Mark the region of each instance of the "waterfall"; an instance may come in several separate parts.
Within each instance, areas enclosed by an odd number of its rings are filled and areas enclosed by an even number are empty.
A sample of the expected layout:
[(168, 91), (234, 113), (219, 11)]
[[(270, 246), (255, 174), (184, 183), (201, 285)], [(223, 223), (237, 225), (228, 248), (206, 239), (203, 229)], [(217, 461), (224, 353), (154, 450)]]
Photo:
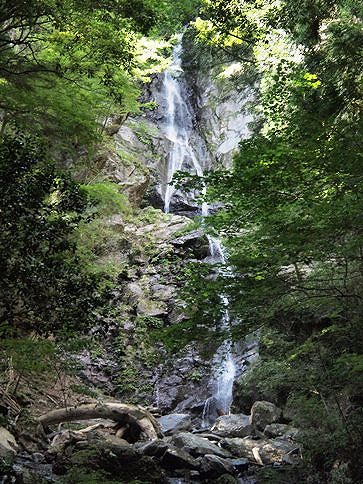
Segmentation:
[[(182, 36), (180, 42), (174, 47), (172, 62), (164, 74), (163, 85), (166, 102), (166, 116), (163, 128), (166, 137), (170, 143), (170, 149), (168, 157), (167, 174), (167, 181), (164, 194), (164, 211), (169, 213), (172, 198), (176, 191), (171, 182), (175, 172), (183, 168), (188, 169), (194, 174), (203, 177), (203, 168), (197, 157), (195, 149), (196, 143), (203, 143), (193, 125), (193, 110), (187, 96), (187, 90), (182, 77)], [(230, 326), (229, 303), (227, 296), (220, 295), (224, 308), (219, 328), (227, 333), (228, 337), (218, 348), (213, 358), (213, 370), (211, 378), (212, 395), (206, 399), (203, 414), (203, 421), (205, 425), (212, 423), (217, 415), (229, 413), (232, 400), (232, 393), (236, 370), (232, 352), (232, 342), (229, 334)], [(209, 245), (212, 264), (225, 263), (224, 251), (220, 239), (208, 235)], [(208, 203), (202, 202), (201, 210), (202, 216), (208, 216), (209, 212)], [(201, 149), (200, 152), (207, 153), (207, 149)], [(204, 188), (201, 194), (206, 194)]]
[[(207, 398), (204, 406), (202, 418), (202, 426), (205, 427), (213, 423), (217, 416), (224, 414), (228, 414), (233, 400), (233, 386), (236, 374), (236, 365), (233, 358), (232, 345), (230, 330), (231, 321), (229, 311), (229, 299), (221, 293), (220, 297), (224, 307), (222, 317), (220, 323), (220, 330), (227, 332), (227, 337), (218, 348), (213, 358), (212, 363), (213, 372), (211, 378), (211, 385), (213, 392), (211, 396)], [(215, 237), (208, 236), (210, 251), (213, 263), (220, 263), (225, 264), (225, 254), (220, 240)]]
[(186, 95), (186, 89), (181, 76), (183, 72), (181, 65), (182, 43), (181, 45), (182, 36), (180, 36), (178, 44), (174, 48), (172, 61), (169, 67), (164, 74), (163, 85), (166, 101), (166, 119), (163, 127), (164, 133), (170, 144), (170, 151), (168, 156), (167, 171), (167, 181), (164, 196), (164, 212), (169, 213), (171, 200), (176, 191), (175, 187), (171, 183), (174, 174), (183, 167), (190, 166), (198, 176), (203, 176), (203, 170), (198, 160), (195, 152), (191, 144), (190, 136), (194, 133), (193, 120), (193, 112)]

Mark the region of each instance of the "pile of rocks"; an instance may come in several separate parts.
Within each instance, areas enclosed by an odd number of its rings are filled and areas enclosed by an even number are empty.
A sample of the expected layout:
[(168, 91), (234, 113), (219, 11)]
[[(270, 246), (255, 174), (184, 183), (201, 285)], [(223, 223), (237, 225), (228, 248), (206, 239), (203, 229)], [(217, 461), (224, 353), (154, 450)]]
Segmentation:
[[(24, 452), (18, 456), (13, 467), (13, 472), (20, 473), (24, 482), (24, 475), (35, 474), (50, 482), (54, 482), (61, 477), (82, 469), (89, 473), (101, 472), (105, 478), (123, 482), (134, 480), (153, 483), (179, 482), (217, 482), (222, 483), (253, 482), (253, 476), (258, 466), (280, 466), (297, 464), (300, 460), (300, 448), (296, 440), (298, 430), (281, 421), (281, 410), (269, 402), (260, 401), (254, 403), (249, 416), (241, 414), (227, 415), (219, 417), (211, 429), (191, 429), (192, 422), (188, 414), (172, 414), (160, 417), (159, 423), (163, 432), (155, 440), (130, 442), (114, 431), (114, 423), (100, 423), (81, 430), (71, 430), (55, 431), (46, 451), (26, 455)], [(0, 443), (0, 450), (6, 448), (6, 457), (14, 457), (18, 449), (14, 438), (5, 429), (0, 435), (4, 436), (5, 441)], [(46, 469), (49, 475), (44, 475)]]

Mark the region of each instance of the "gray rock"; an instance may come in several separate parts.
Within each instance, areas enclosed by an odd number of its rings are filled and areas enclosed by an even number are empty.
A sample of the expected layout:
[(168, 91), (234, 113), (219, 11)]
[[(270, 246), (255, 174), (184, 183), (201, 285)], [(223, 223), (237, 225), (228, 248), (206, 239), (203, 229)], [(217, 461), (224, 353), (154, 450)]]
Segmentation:
[(268, 443), (267, 439), (265, 440), (256, 440), (246, 437), (244, 438), (226, 438), (223, 440), (221, 442), (222, 447), (226, 449), (233, 455), (240, 458), (241, 457), (254, 461), (255, 459), (252, 451), (255, 447), (259, 447), (263, 443)]
[(177, 191), (172, 197), (170, 204), (170, 212), (183, 215), (194, 216), (198, 210), (198, 206), (191, 198), (189, 201), (187, 194), (182, 194)]
[(151, 286), (151, 290), (153, 294), (153, 298), (154, 297), (158, 300), (166, 302), (173, 300), (175, 293), (176, 288), (172, 285), (155, 284)]
[(136, 157), (133, 161), (125, 159), (113, 150), (107, 150), (99, 153), (95, 158), (94, 163), (99, 167), (102, 174), (112, 181), (118, 184), (122, 190), (128, 197), (130, 202), (135, 206), (139, 205), (150, 182), (150, 177), (148, 169), (137, 162)]
[(171, 443), (177, 447), (183, 448), (189, 452), (194, 456), (199, 456), (209, 454), (211, 454), (226, 458), (230, 457), (230, 453), (227, 451), (210, 442), (202, 437), (187, 432), (183, 432), (173, 436), (171, 439)]
[(155, 462), (153, 458), (145, 455), (131, 446), (120, 442), (106, 440), (102, 440), (99, 435), (93, 439), (77, 442), (66, 447), (62, 453), (58, 455), (54, 467), (54, 473), (63, 473), (70, 469), (82, 466), (93, 471), (100, 471), (104, 473), (106, 481), (115, 475), (120, 481), (127, 482), (134, 480), (143, 480), (147, 475), (148, 482), (157, 484), (166, 482), (163, 472), (159, 465)]
[(249, 465), (249, 462), (247, 458), (241, 458), (237, 459), (230, 459), (229, 461), (237, 471), (247, 470)]
[(209, 243), (207, 238), (205, 234), (202, 230), (196, 230), (187, 234), (177, 238), (171, 241), (171, 244), (175, 246), (176, 248), (185, 250), (185, 251), (189, 250), (195, 258), (202, 259), (208, 256), (209, 252)]
[(82, 380), (87, 384), (95, 387), (100, 388), (109, 393), (113, 392), (114, 386), (111, 381), (111, 376), (117, 369), (117, 365), (112, 359), (94, 358), (89, 351), (85, 350), (83, 352), (75, 356), (81, 365), (82, 367), (79, 374)]
[(221, 443), (222, 446), (230, 451), (234, 455), (238, 457), (243, 457), (253, 462), (261, 463), (261, 460), (263, 464), (272, 464), (275, 462), (281, 462), (284, 456), (291, 453), (297, 452), (299, 448), (296, 444), (282, 439), (276, 439), (272, 440), (264, 439), (256, 440), (246, 437), (242, 439), (238, 438), (224, 439)]
[(288, 439), (292, 439), (297, 436), (298, 431), (299, 430), (286, 424), (273, 423), (266, 426), (264, 430), (264, 434), (268, 437), (273, 438), (278, 437), (282, 437)]
[(114, 135), (119, 131), (122, 124), (124, 120), (123, 116), (117, 115), (113, 115), (106, 119), (105, 128), (106, 133), (110, 136)]
[(224, 474), (234, 474), (234, 468), (232, 464), (228, 461), (218, 456), (210, 454), (206, 454), (201, 460), (199, 471), (202, 477), (206, 478), (211, 477), (216, 477), (220, 476)]
[(138, 301), (137, 308), (137, 314), (141, 316), (158, 317), (168, 314), (168, 310), (166, 305), (164, 302), (156, 301), (146, 298), (144, 298)]
[(17, 453), (19, 449), (19, 447), (16, 441), (14, 436), (4, 427), (0, 427), (0, 459), (10, 459), (14, 457)]
[(282, 413), (280, 408), (276, 407), (273, 403), (265, 401), (258, 401), (253, 404), (251, 410), (250, 423), (258, 429), (263, 431), (266, 426), (272, 423), (276, 422), (280, 419)]
[(163, 433), (168, 434), (183, 430), (189, 430), (191, 426), (191, 418), (189, 414), (177, 413), (165, 415), (159, 418), (158, 421), (161, 427)]
[(249, 416), (241, 414), (233, 414), (229, 415), (225, 415), (218, 417), (212, 429), (215, 432), (222, 436), (229, 437), (244, 437), (248, 435), (252, 432), (253, 428), (249, 420)]
[[(259, 446), (259, 454), (262, 460), (263, 464), (272, 464), (276, 462), (295, 463), (300, 460), (299, 446), (294, 443), (281, 439), (275, 439), (268, 442), (263, 445)], [(296, 457), (292, 458), (293, 454)]]
[(161, 463), (162, 467), (170, 470), (177, 469), (192, 469), (196, 470), (199, 466), (199, 462), (195, 459), (187, 452), (183, 449), (172, 446), (169, 446), (161, 459)]
[(143, 445), (140, 449), (143, 454), (149, 456), (161, 458), (165, 453), (170, 445), (168, 443), (162, 440), (155, 440), (151, 442), (150, 442), (145, 445)]

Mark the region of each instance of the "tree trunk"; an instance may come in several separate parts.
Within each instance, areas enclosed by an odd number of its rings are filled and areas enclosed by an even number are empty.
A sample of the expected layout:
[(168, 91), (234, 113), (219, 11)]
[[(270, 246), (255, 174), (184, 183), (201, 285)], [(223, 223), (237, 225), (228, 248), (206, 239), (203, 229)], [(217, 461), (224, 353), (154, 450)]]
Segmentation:
[(128, 423), (139, 427), (141, 435), (141, 439), (153, 440), (163, 436), (159, 425), (155, 418), (146, 410), (137, 406), (119, 403), (103, 403), (101, 404), (92, 404), (82, 405), (75, 407), (57, 409), (49, 412), (43, 415), (38, 418), (39, 423), (44, 426), (46, 425), (77, 420), (84, 420), (102, 418), (113, 420), (117, 422)]

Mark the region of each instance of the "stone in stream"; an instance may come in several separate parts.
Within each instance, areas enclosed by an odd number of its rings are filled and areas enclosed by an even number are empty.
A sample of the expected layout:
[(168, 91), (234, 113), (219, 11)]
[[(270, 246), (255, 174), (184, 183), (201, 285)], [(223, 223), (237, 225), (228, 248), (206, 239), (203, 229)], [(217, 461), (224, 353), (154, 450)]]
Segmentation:
[(162, 432), (165, 434), (171, 434), (177, 431), (185, 430), (189, 430), (192, 424), (190, 415), (182, 413), (173, 413), (175, 414), (170, 414), (162, 416), (157, 419), (161, 427)]
[(206, 454), (208, 455), (203, 456), (201, 460), (199, 469), (200, 475), (204, 478), (208, 478), (212, 477), (213, 478), (218, 477), (224, 474), (233, 474), (235, 470), (233, 466), (229, 461), (222, 458), (218, 456), (210, 454)]
[(185, 432), (182, 432), (171, 437), (170, 442), (174, 445), (179, 448), (183, 448), (188, 451), (192, 455), (196, 457), (202, 455), (211, 454), (216, 455), (223, 458), (227, 458), (231, 456), (231, 455), (227, 450), (223, 449), (212, 443), (200, 436)]
[(270, 402), (264, 401), (256, 401), (253, 405), (251, 409), (250, 423), (258, 429), (263, 431), (266, 426), (273, 423), (277, 422), (281, 417), (282, 411), (277, 406)]
[(250, 423), (249, 416), (242, 414), (231, 414), (229, 415), (225, 415), (218, 417), (212, 429), (213, 431), (222, 436), (229, 437), (244, 437), (252, 433), (253, 428)]
[(195, 459), (187, 452), (183, 449), (169, 445), (161, 459), (161, 466), (166, 469), (172, 470), (179, 469), (191, 469), (195, 470), (198, 469), (199, 465), (198, 461)]

